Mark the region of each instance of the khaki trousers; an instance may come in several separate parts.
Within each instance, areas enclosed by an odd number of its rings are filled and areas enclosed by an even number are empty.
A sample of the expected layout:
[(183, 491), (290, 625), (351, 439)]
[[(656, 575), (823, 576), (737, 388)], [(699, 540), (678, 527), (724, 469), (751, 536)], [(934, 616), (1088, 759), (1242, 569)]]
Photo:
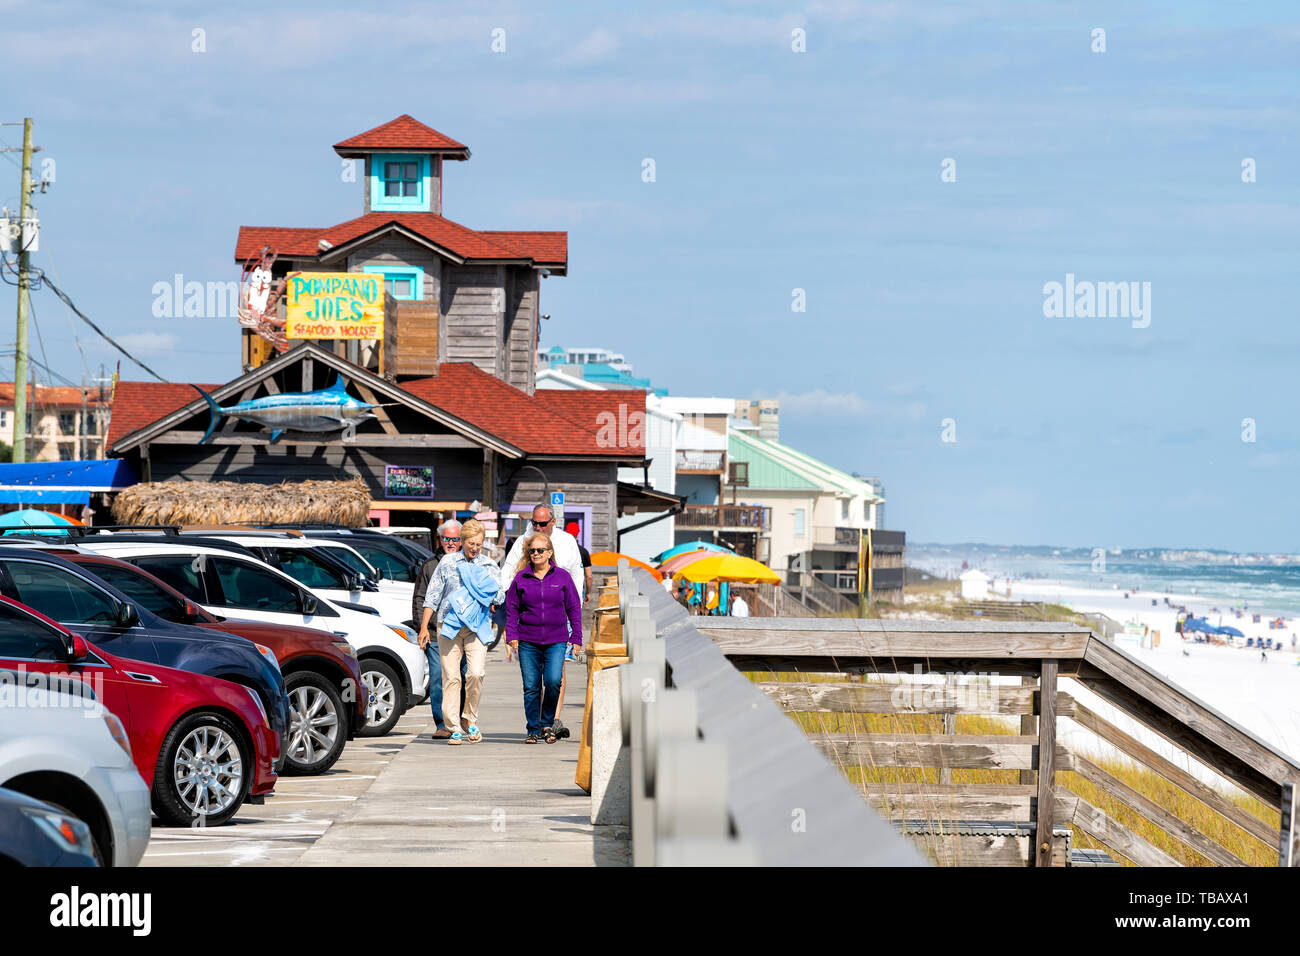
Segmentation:
[[(453, 640), (439, 635), (438, 640), (441, 660), (443, 695), (442, 708), (446, 728), (454, 732), (460, 731), (462, 716), (473, 726), (477, 725), (477, 714), (485, 668), (487, 648), (470, 628), (462, 628)], [(462, 693), (460, 667), (462, 656), (466, 658), (467, 668), (462, 705)]]

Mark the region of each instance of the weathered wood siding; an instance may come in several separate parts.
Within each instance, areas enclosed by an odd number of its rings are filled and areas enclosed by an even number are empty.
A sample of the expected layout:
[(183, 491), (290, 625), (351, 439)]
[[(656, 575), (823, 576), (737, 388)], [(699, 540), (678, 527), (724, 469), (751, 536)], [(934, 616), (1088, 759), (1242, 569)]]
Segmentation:
[(424, 276), (422, 295), (424, 302), (438, 303), (442, 278), (442, 259), (430, 250), (401, 236), (387, 235), (369, 243), (348, 257), (347, 270), (353, 272), (362, 272), (366, 266), (414, 266), (423, 270)]
[(489, 374), (499, 377), (502, 360), (502, 319), (506, 308), (501, 266), (458, 266), (448, 263), (443, 270), (441, 294), (442, 316), (439, 340), (441, 362), (470, 362)]
[(538, 274), (533, 268), (507, 267), (508, 282), (504, 332), (505, 350), (505, 381), (531, 395), (535, 390), (535, 350), (537, 338)]
[(198, 446), (155, 444), (150, 447), (151, 480), (238, 481), (273, 485), (283, 481), (336, 480), (361, 476), (367, 483), (376, 502), (384, 499), (385, 464), (433, 465), (436, 500), (470, 501), (482, 496), (482, 452), (476, 449), (433, 449), (367, 448), (354, 445), (296, 446), (287, 443), (278, 445)]
[[(549, 499), (545, 489), (563, 489), (567, 505), (592, 507), (590, 551), (614, 550), (616, 541), (617, 494), (616, 485), (616, 466), (599, 464), (569, 464), (546, 462), (541, 465), (549, 481), (545, 488), (535, 472), (530, 469), (519, 472), (518, 480), (507, 482), (497, 500), (500, 507), (507, 507), (515, 503), (541, 503)], [(502, 467), (508, 475), (513, 463), (507, 463)]]

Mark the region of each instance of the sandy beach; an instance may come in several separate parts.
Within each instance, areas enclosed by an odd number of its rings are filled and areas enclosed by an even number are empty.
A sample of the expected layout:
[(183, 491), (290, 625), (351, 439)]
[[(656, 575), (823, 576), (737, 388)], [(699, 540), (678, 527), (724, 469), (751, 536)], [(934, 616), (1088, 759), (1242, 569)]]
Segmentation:
[[(1235, 618), (1225, 602), (1202, 595), (1137, 592), (1126, 597), (1123, 590), (1094, 589), (1044, 580), (1012, 581), (1009, 586), (1011, 599), (1059, 603), (1080, 611), (1104, 613), (1123, 625), (1135, 620), (1160, 634), (1160, 645), (1131, 652), (1150, 668), (1292, 758), (1300, 758), (1300, 657), (1291, 648), (1292, 635), (1300, 632), (1300, 622), (1288, 621), (1286, 630), (1269, 630), (1267, 617), (1254, 624), (1250, 613)], [(1261, 652), (1254, 648), (1228, 647), (1184, 641), (1174, 628), (1178, 608), (1164, 606), (1166, 596), (1172, 605), (1184, 605), (1197, 616), (1208, 616), (1210, 624), (1234, 626), (1248, 637), (1281, 639), (1286, 649)], [(1117, 718), (1113, 710), (1072, 681), (1069, 693), (1077, 693), (1091, 707), (1098, 705)], [(1005, 579), (998, 579), (998, 597), (1006, 597), (1008, 584)], [(1152, 744), (1154, 735), (1143, 731), (1139, 737)], [(1172, 750), (1165, 745), (1159, 748), (1168, 755)], [(1221, 613), (1210, 612), (1216, 606)]]

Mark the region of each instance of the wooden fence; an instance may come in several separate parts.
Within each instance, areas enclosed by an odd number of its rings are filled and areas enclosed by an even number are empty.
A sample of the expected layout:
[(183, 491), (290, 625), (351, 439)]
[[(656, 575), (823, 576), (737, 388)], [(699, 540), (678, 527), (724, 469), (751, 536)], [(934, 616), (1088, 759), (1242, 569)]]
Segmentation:
[[(802, 715), (818, 748), (858, 783), (867, 799), (905, 830), (917, 835), (941, 862), (1051, 866), (1069, 862), (1070, 827), (1106, 847), (1111, 856), (1144, 866), (1178, 865), (1180, 861), (1155, 842), (1192, 850), (1177, 855), (1218, 865), (1245, 865), (1247, 857), (1296, 866), (1300, 852), (1296, 821), (1300, 765), (1136, 660), (1081, 626), (1060, 623), (883, 621), (864, 619), (709, 619), (699, 627), (738, 669), (761, 674), (760, 688), (788, 712)], [(1101, 766), (1109, 761), (1064, 747), (1057, 729), (1069, 720), (1108, 754), (1116, 751), (1179, 791), (1183, 816)], [(1063, 678), (1077, 683), (1158, 738), (1174, 749), (1174, 760), (1058, 687)], [(940, 724), (943, 733), (864, 732), (851, 716), (861, 714)], [(955, 733), (957, 718), (967, 714), (1019, 722), (1019, 733)], [(1206, 813), (1245, 833), (1257, 852), (1243, 853), (1241, 841), (1214, 837), (1222, 830), (1192, 824)], [(1229, 798), (1234, 787), (1280, 814), (1280, 827), (1266, 822)], [(1079, 780), (1092, 785), (1129, 821), (1128, 826), (1079, 794)], [(953, 782), (954, 774), (969, 779), (986, 770), (1014, 771), (1015, 783)], [(1201, 765), (1199, 774), (1185, 769), (1190, 759)]]

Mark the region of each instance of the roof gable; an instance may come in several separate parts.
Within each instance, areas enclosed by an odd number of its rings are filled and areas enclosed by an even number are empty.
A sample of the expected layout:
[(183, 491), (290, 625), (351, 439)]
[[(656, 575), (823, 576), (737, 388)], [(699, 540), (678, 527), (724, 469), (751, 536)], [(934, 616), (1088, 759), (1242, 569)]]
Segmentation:
[(352, 156), (385, 150), (416, 151), (440, 154), (450, 159), (466, 160), (471, 155), (467, 146), (416, 120), (407, 113), (397, 118), (335, 144), (333, 148), (342, 156)]

